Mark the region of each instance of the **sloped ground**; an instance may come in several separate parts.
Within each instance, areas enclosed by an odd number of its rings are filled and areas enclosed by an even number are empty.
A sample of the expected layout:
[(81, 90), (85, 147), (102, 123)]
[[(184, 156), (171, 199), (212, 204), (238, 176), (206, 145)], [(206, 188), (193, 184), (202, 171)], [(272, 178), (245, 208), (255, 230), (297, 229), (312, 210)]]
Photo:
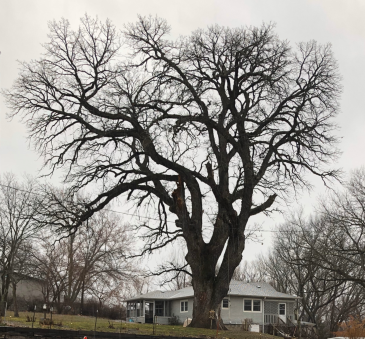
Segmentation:
[[(244, 331), (238, 327), (227, 331), (221, 331), (205, 329), (199, 329), (179, 326), (167, 325), (138, 324), (134, 323), (127, 323), (119, 321), (113, 321), (102, 318), (97, 318), (75, 315), (63, 315), (53, 314), (52, 319), (54, 323), (59, 324), (59, 326), (40, 325), (39, 320), (44, 317), (43, 313), (36, 313), (33, 325), (33, 329), (56, 330), (63, 330), (66, 335), (68, 330), (79, 331), (79, 333), (73, 333), (79, 338), (83, 338), (83, 333), (87, 332), (89, 339), (94, 338), (94, 331), (95, 327), (97, 332), (111, 333), (110, 338), (115, 337), (126, 338), (126, 336), (135, 338), (141, 335), (146, 336), (155, 336), (159, 337), (164, 336), (176, 337), (207, 338), (225, 338), (240, 339), (273, 338), (273, 335), (268, 335)], [(27, 322), (27, 317), (32, 318), (34, 313), (28, 312), (21, 313), (19, 318), (14, 318), (12, 311), (8, 313), (4, 320), (7, 325), (13, 327), (21, 327), (32, 328), (32, 322)], [(51, 316), (47, 314), (47, 320)], [(98, 334), (96, 337), (100, 337)]]

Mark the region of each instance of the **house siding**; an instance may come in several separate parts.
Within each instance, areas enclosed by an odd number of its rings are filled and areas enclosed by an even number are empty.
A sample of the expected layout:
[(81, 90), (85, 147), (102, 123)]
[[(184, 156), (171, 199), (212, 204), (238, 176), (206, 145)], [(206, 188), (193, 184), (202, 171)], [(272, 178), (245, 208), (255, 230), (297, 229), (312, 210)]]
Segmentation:
[[(266, 300), (258, 298), (242, 297), (229, 296), (229, 309), (221, 309), (221, 316), (225, 324), (240, 324), (246, 319), (252, 319), (253, 324), (258, 324), (262, 325), (264, 319), (264, 315), (271, 314), (278, 315), (279, 303), (286, 303), (286, 315), (292, 319), (294, 319), (294, 315), (295, 303), (292, 301), (284, 300), (278, 301), (280, 300)], [(244, 311), (243, 308), (244, 299), (249, 300), (261, 300), (261, 312), (252, 312)]]
[[(172, 315), (179, 317), (180, 322), (182, 323), (188, 318), (192, 318), (193, 304), (193, 298), (188, 299), (184, 298), (186, 299), (173, 300), (172, 302), (171, 309)], [(188, 302), (188, 311), (186, 312), (181, 312), (181, 307), (180, 309), (181, 301), (185, 301), (187, 300)]]
[[(225, 324), (241, 324), (244, 319), (252, 319), (253, 323), (262, 323), (263, 316), (262, 309), (262, 299), (258, 298), (254, 298), (237, 296), (229, 296), (229, 308), (225, 309), (221, 308), (221, 316)], [(243, 310), (243, 299), (257, 300), (261, 300), (261, 312), (248, 312)]]
[(155, 318), (157, 319), (156, 320), (158, 324), (167, 325), (169, 324), (169, 321), (170, 317), (165, 317), (159, 316)]
[[(39, 281), (31, 278), (29, 279), (20, 280), (17, 284), (16, 289), (16, 295), (18, 299), (23, 298), (27, 301), (31, 301), (35, 299), (39, 299), (43, 300), (44, 296), (42, 292), (43, 284)], [(8, 293), (11, 297), (13, 292), (12, 285), (10, 284)]]

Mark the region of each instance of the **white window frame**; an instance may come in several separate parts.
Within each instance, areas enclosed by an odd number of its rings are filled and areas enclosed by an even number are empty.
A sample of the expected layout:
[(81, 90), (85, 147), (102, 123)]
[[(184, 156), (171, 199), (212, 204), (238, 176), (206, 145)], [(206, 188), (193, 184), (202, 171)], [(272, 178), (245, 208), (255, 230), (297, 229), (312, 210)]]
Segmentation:
[[(262, 300), (258, 299), (243, 299), (243, 312), (258, 313), (262, 313)], [(259, 301), (260, 303), (260, 311), (254, 311), (254, 307), (253, 302), (255, 301)], [(245, 309), (245, 301), (251, 301), (251, 309), (250, 311), (246, 310)]]
[[(181, 300), (180, 303), (180, 313), (187, 313), (188, 311), (188, 300)], [(182, 305), (184, 302), (184, 312), (182, 309)], [(185, 307), (186, 305), (186, 309)]]
[[(243, 299), (243, 312), (252, 312), (252, 299)], [(251, 310), (245, 310), (245, 301), (250, 301), (251, 306)]]
[[(222, 309), (229, 309), (230, 305), (230, 299), (228, 298), (223, 298), (222, 301)], [(224, 300), (228, 300), (228, 306), (226, 307), (224, 307), (224, 303), (223, 302)]]

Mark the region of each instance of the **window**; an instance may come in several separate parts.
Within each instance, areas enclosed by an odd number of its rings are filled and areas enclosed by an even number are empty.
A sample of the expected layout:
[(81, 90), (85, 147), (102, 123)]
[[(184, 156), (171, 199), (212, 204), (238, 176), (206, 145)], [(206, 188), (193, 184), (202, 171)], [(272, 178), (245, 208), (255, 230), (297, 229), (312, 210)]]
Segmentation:
[(261, 310), (261, 304), (260, 300), (253, 300), (253, 311), (256, 312), (260, 312)]
[(158, 316), (164, 316), (164, 301), (155, 301), (155, 315)]
[(127, 317), (135, 317), (140, 315), (140, 311), (141, 305), (140, 301), (136, 301), (138, 302), (131, 302), (127, 303)]
[(279, 306), (279, 315), (286, 315), (286, 304), (284, 303), (280, 303)]
[(244, 311), (247, 312), (261, 312), (261, 302), (260, 300), (244, 299)]
[(229, 308), (229, 300), (228, 298), (224, 298), (222, 301), (222, 308), (225, 309)]
[(188, 301), (181, 301), (181, 306), (180, 311), (183, 312), (188, 312)]
[(244, 300), (244, 311), (252, 311), (252, 300)]

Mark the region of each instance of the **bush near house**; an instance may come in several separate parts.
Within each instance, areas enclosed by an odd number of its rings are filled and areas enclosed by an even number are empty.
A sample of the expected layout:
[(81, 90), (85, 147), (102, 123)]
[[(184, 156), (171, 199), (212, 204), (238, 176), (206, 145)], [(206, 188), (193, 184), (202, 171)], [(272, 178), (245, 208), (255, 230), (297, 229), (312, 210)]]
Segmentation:
[(343, 322), (339, 325), (340, 331), (335, 332), (336, 337), (346, 337), (352, 339), (357, 339), (364, 338), (365, 336), (365, 321), (358, 317), (350, 316), (349, 320), (344, 322)]

